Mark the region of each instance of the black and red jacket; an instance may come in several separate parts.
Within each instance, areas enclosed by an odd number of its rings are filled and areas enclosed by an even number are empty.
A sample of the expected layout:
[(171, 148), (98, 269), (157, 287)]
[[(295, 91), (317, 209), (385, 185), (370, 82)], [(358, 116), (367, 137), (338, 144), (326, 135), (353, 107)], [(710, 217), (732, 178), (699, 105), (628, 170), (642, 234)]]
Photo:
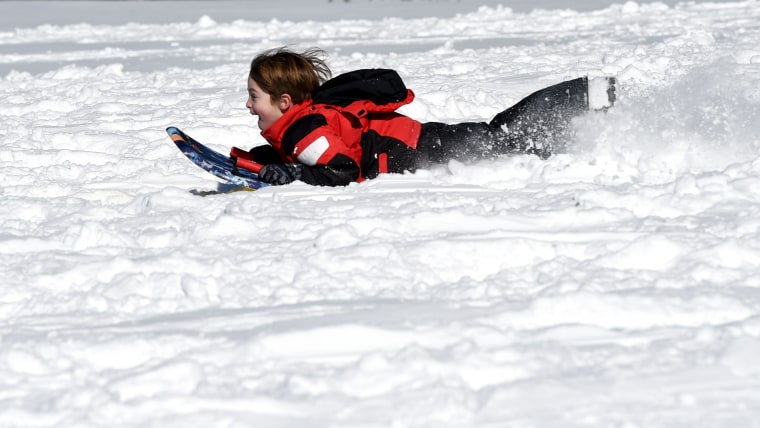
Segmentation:
[(271, 145), (284, 163), (302, 163), (300, 180), (313, 185), (337, 186), (376, 177), (379, 173), (390, 172), (398, 173), (415, 168), (415, 151), (421, 130), (421, 123), (394, 111), (398, 108), (411, 102), (414, 96), (394, 70), (371, 69), (353, 71), (336, 77), (322, 84), (311, 100), (293, 106), (266, 131), (261, 134)]

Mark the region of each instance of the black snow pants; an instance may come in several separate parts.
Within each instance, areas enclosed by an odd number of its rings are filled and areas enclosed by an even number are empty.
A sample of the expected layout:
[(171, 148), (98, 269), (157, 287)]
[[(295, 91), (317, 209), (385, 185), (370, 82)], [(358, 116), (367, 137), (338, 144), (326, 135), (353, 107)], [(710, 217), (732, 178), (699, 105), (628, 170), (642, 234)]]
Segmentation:
[(469, 122), (454, 124), (447, 124), (436, 122), (423, 123), (420, 137), (417, 148), (417, 166), (423, 168), (435, 163), (443, 163), (453, 159), (465, 162), (491, 158), (510, 153), (522, 153), (535, 154), (543, 158), (549, 157), (557, 147), (565, 144), (571, 135), (570, 120), (588, 110), (588, 81), (586, 76), (554, 85), (538, 91), (528, 96), (513, 106), (498, 114), (489, 122)]

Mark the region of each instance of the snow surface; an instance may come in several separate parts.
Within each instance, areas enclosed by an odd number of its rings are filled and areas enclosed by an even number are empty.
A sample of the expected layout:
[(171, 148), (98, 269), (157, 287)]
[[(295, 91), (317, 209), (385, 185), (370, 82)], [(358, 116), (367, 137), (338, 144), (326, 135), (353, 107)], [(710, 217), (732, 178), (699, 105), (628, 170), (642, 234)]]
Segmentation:
[[(760, 427), (760, 8), (758, 1), (707, 3), (620, 3), (570, 9), (558, 1), (533, 11), (527, 1), (450, 13), (456, 2), (417, 2), (415, 16), (387, 18), (399, 3), (376, 1), (324, 6), (347, 14), (311, 20), (241, 14), (240, 20), (215, 17), (215, 7), (229, 14), (230, 4), (172, 2), (144, 8), (178, 6), (186, 20), (172, 23), (166, 14), (139, 14), (133, 2), (113, 2), (123, 22), (86, 17), (72, 21), (77, 9), (105, 10), (101, 3), (0, 2), (0, 278), (0, 427)], [(189, 191), (215, 189), (215, 179), (184, 159), (163, 131), (172, 124), (221, 151), (263, 142), (244, 105), (248, 62), (258, 51), (286, 44), (327, 49), (335, 73), (361, 67), (396, 67), (418, 97), (404, 112), (424, 121), (485, 120), (538, 88), (581, 75), (618, 77), (618, 103), (613, 110), (577, 119), (577, 137), (564, 152), (545, 161), (527, 155), (470, 164), (452, 163), (414, 174), (386, 176), (344, 188), (315, 188), (302, 184), (202, 198)], [(316, 1), (277, 2), (297, 10)], [(357, 7), (366, 17), (351, 17)]]

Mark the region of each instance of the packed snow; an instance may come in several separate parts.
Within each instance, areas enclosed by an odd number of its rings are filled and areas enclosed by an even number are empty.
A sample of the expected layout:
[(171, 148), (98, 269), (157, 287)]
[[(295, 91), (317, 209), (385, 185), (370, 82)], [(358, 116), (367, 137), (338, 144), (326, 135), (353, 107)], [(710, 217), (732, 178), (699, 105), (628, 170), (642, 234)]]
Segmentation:
[[(0, 2), (0, 278), (0, 427), (647, 427), (760, 427), (760, 2), (628, 2), (573, 9), (558, 0), (532, 10), (530, 2), (362, 1), (321, 3), (330, 16), (302, 17), (315, 0), (280, 1), (273, 17), (243, 8), (252, 3), (176, 2), (59, 2), (48, 10), (40, 2)], [(466, 164), (454, 162), (412, 174), (389, 175), (343, 188), (321, 188), (300, 184), (203, 197), (196, 193), (217, 188), (216, 179), (184, 158), (164, 132), (171, 124), (220, 151), (264, 143), (245, 105), (248, 64), (255, 53), (282, 45), (325, 48), (334, 73), (377, 66), (397, 69), (418, 98), (402, 111), (422, 121), (484, 121), (537, 89), (581, 75), (618, 77), (618, 104), (607, 113), (591, 113), (575, 120), (576, 135), (564, 151), (546, 160), (524, 155)], [(64, 12), (106, 9), (120, 12), (108, 18)], [(140, 14), (136, 3), (166, 12)], [(174, 5), (189, 19), (171, 20)], [(395, 16), (402, 4), (416, 14)]]

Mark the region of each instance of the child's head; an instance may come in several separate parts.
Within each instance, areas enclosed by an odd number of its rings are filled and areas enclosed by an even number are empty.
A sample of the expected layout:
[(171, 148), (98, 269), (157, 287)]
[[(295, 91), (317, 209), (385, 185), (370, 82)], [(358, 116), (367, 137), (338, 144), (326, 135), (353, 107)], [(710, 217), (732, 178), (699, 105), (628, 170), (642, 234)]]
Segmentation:
[(310, 99), (320, 84), (331, 77), (331, 73), (325, 61), (326, 54), (323, 50), (315, 48), (309, 49), (300, 54), (284, 48), (278, 48), (261, 53), (252, 60), (249, 76), (262, 90), (269, 94), (273, 102), (279, 99), (284, 94), (289, 94), (294, 105)]

